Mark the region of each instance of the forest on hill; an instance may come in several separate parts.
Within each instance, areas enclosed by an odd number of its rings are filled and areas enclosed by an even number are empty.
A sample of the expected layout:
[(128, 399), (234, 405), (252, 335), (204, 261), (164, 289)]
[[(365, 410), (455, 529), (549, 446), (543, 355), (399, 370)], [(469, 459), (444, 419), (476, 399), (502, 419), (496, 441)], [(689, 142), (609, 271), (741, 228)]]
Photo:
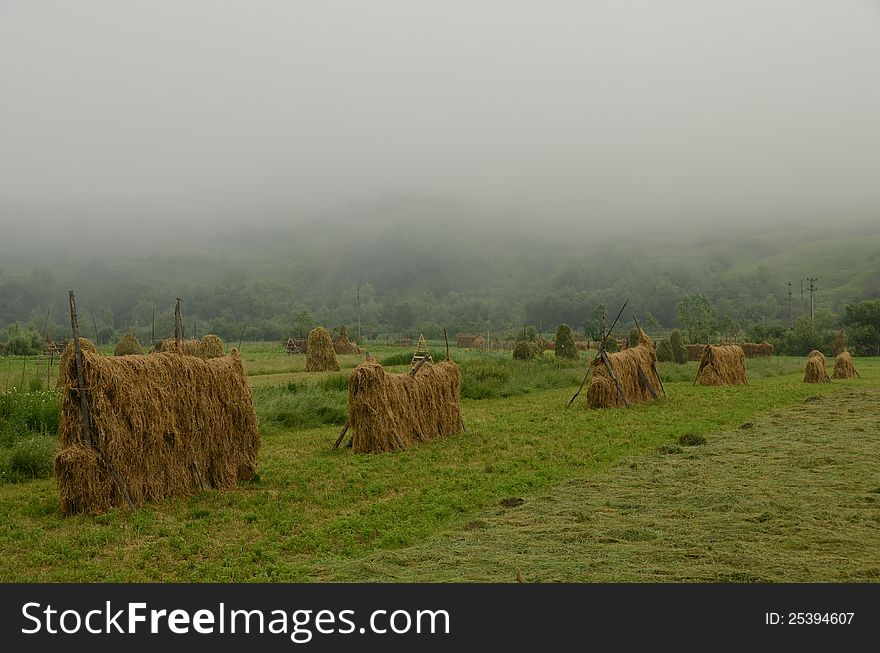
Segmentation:
[(820, 227), (741, 231), (734, 225), (710, 230), (680, 229), (671, 234), (659, 228), (634, 236), (569, 229), (542, 230), (539, 225), (498, 226), (497, 220), (484, 227), (463, 219), (420, 220), (417, 230), (400, 214), (382, 222), (372, 219), (307, 224), (216, 233), (196, 242), (177, 242), (138, 253), (137, 248), (56, 253), (50, 260), (5, 250), (0, 272), (0, 341), (10, 327), (63, 337), (67, 331), (67, 290), (75, 289), (88, 331), (107, 343), (129, 329), (148, 342), (155, 322), (156, 338), (172, 333), (175, 297), (182, 297), (185, 328), (199, 334), (212, 332), (236, 341), (245, 329), (247, 339), (272, 340), (303, 335), (315, 325), (350, 324), (365, 340), (423, 333), (430, 337), (459, 332), (515, 334), (527, 325), (547, 334), (563, 322), (580, 332), (590, 332), (601, 309), (613, 314), (629, 298), (621, 323), (630, 327), (633, 315), (655, 332), (684, 326), (680, 306), (685, 298), (704, 297), (712, 314), (699, 337), (781, 337), (809, 313), (809, 292), (800, 293), (803, 279), (817, 278), (813, 329), (829, 333), (844, 323), (847, 304), (880, 298), (880, 225), (864, 223), (828, 231)]

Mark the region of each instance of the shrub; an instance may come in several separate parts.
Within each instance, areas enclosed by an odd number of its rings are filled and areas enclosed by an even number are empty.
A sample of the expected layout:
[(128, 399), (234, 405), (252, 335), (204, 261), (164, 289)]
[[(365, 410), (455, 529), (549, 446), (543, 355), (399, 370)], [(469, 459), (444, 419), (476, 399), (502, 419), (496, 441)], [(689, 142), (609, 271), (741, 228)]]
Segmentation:
[(616, 339), (609, 334), (605, 339), (604, 344), (604, 348), (606, 352), (611, 353), (617, 352), (619, 348), (618, 347)]
[(675, 330), (670, 334), (669, 343), (673, 361), (678, 364), (686, 364), (688, 360), (688, 354), (683, 342), (682, 334), (679, 330)]
[(555, 342), (555, 355), (559, 358), (563, 358), (569, 360), (576, 360), (579, 355), (572, 333), (571, 328), (566, 324), (560, 324), (557, 330)]
[(658, 343), (656, 351), (658, 362), (674, 362), (674, 353), (669, 340), (663, 340)]

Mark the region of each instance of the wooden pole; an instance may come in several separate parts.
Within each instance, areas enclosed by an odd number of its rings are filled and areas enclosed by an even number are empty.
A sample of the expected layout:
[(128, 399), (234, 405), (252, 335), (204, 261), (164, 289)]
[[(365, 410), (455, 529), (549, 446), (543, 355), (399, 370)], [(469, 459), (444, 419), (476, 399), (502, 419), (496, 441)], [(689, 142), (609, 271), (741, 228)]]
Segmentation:
[(182, 337), (182, 332), (181, 309), (180, 304), (182, 300), (181, 298), (176, 298), (175, 317), (175, 339), (178, 346), (180, 348)]
[(613, 381), (619, 396), (626, 407), (630, 406), (629, 402), (626, 396), (622, 386), (613, 369), (607, 355), (604, 350), (600, 350), (600, 355), (605, 366), (609, 373), (609, 375)]
[(96, 347), (99, 343), (98, 338), (98, 332), (96, 324), (96, 321), (92, 310), (90, 308), (90, 313), (91, 319), (93, 323), (93, 328), (95, 336), (95, 343)]
[(155, 305), (152, 309), (152, 319), (151, 340), (151, 346), (155, 344)]
[(339, 436), (333, 445), (332, 450), (336, 450), (339, 446), (344, 438), (350, 426), (350, 421), (347, 421)]
[(23, 358), (23, 364), (21, 382), (21, 389), (24, 390), (25, 374), (27, 358), (27, 353)]
[(134, 506), (121, 477), (111, 459), (104, 457), (92, 435), (90, 423), (90, 416), (88, 406), (87, 390), (84, 382), (82, 353), (79, 341), (76, 305), (74, 292), (70, 290), (69, 297), (71, 320), (71, 325), (74, 343), (75, 363), (77, 371), (77, 389), (80, 401), (81, 421), (81, 430), (84, 440), (98, 452), (108, 465), (117, 487), (129, 507), (133, 510)]
[(446, 359), (450, 361), (449, 346), (446, 328), (444, 326), (444, 338), (446, 346)]
[(241, 348), (243, 336), (245, 332), (247, 324), (245, 323), (241, 332), (238, 345), (238, 350), (240, 354), (241, 352)]

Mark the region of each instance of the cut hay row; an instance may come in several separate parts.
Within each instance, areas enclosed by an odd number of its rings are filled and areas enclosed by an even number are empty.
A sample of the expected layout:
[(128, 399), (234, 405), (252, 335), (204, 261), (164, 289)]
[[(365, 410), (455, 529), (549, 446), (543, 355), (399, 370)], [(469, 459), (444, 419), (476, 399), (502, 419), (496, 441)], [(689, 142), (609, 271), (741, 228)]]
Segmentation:
[(832, 376), (833, 379), (846, 379), (856, 377), (858, 374), (854, 366), (851, 354), (845, 349), (836, 356), (834, 370)]
[(308, 336), (305, 371), (310, 372), (339, 371), (340, 369), (333, 343), (329, 332), (324, 327), (318, 327), (311, 330)]
[[(638, 345), (616, 353), (605, 354), (615, 376), (612, 377), (602, 358), (598, 356), (591, 362), (592, 378), (586, 392), (586, 402), (590, 408), (620, 407), (626, 405), (621, 397), (613, 378), (616, 377), (627, 400), (631, 404), (644, 403), (654, 400), (654, 395), (660, 392), (661, 384), (656, 372), (656, 353), (649, 337), (641, 331)], [(651, 384), (649, 389), (646, 379)]]
[(180, 353), (186, 355), (204, 358), (213, 358), (225, 355), (225, 346), (222, 339), (218, 335), (209, 334), (204, 336), (200, 340), (192, 339), (187, 339), (181, 340), (179, 344), (174, 338), (169, 338), (158, 341), (154, 346), (150, 353)]
[(349, 423), (353, 431), (352, 448), (354, 452), (375, 453), (404, 449), (418, 442), (425, 442), (459, 433), (462, 424), (460, 395), (461, 375), (460, 368), (450, 360), (434, 364), (423, 363), (415, 375), (387, 373), (380, 364), (373, 362), (362, 363), (353, 371), (349, 380)]
[(830, 382), (830, 378), (827, 373), (824, 353), (818, 350), (812, 350), (809, 354), (805, 370), (804, 383), (821, 383)]
[(63, 391), (59, 434), (61, 449), (54, 462), (63, 513), (98, 513), (126, 503), (112, 476), (115, 468), (134, 505), (175, 496), (187, 496), (206, 488), (230, 488), (251, 478), (256, 469), (260, 438), (244, 367), (238, 354), (207, 360), (170, 353), (102, 358), (88, 341), (81, 339), (84, 384), (87, 391), (89, 422), (94, 447), (84, 438), (73, 345), (67, 347), (60, 363), (58, 385)]
[(747, 383), (745, 363), (745, 355), (742, 348), (736, 345), (706, 345), (701, 358), (696, 382), (701, 385), (710, 386), (738, 385)]
[(685, 346), (687, 351), (687, 357), (689, 361), (700, 361), (702, 357), (706, 345), (700, 344), (689, 344)]
[(343, 355), (361, 354), (365, 351), (355, 343), (349, 340), (346, 326), (344, 324), (340, 326), (338, 335), (333, 344), (334, 348), (336, 354)]
[(771, 343), (765, 341), (761, 343), (751, 343), (745, 342), (740, 345), (742, 348), (746, 358), (769, 357), (773, 355), (774, 348)]

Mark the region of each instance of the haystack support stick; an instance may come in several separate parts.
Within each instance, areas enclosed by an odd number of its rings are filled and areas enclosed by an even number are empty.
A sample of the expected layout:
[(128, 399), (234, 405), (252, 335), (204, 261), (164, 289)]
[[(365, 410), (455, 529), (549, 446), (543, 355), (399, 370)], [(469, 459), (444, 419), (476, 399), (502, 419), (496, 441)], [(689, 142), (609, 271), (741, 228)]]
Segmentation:
[(111, 460), (103, 456), (92, 436), (90, 426), (90, 418), (88, 408), (87, 392), (84, 383), (82, 353), (79, 341), (76, 305), (74, 292), (70, 290), (69, 295), (71, 318), (71, 324), (74, 344), (75, 362), (77, 373), (78, 394), (80, 398), (81, 424), (83, 436), (86, 441), (102, 458), (107, 463), (118, 489), (129, 507), (134, 510), (134, 505), (121, 478), (116, 467)]
[[(578, 390), (565, 407), (568, 408), (573, 402), (582, 390), (587, 379), (591, 371), (591, 364), (588, 364), (586, 373)], [(606, 335), (602, 332), (599, 347), (599, 351), (594, 359), (600, 358), (602, 353), (604, 352)], [(608, 331), (609, 334), (613, 329), (622, 314), (623, 311), (628, 303), (628, 298), (627, 298), (620, 310), (611, 327)]]
[[(652, 362), (652, 370), (656, 377), (659, 382), (660, 388), (664, 395), (668, 397), (667, 395), (661, 378), (654, 362)], [(633, 317), (636, 326), (639, 331), (642, 332), (641, 328), (635, 315)], [(657, 399), (656, 394), (653, 399)]]

